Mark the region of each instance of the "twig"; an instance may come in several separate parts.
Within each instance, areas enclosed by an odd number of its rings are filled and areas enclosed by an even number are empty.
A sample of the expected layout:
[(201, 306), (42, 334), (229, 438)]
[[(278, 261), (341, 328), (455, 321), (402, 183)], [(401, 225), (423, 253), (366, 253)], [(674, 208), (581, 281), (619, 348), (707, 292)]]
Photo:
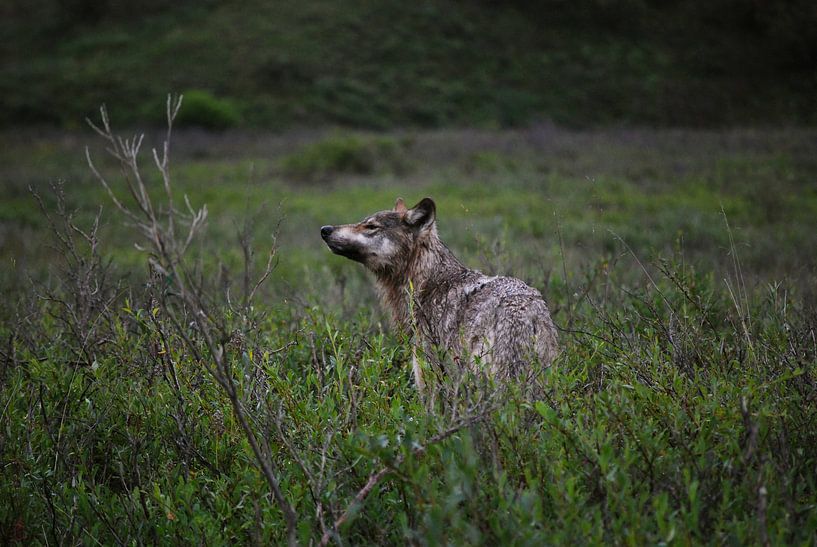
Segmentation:
[[(167, 200), (167, 210), (162, 214), (164, 222), (157, 215), (138, 165), (138, 157), (143, 138), (142, 134), (127, 140), (112, 134), (107, 112), (104, 106), (100, 108), (102, 127), (89, 122), (92, 128), (109, 143), (108, 151), (119, 163), (126, 186), (133, 200), (135, 209), (126, 205), (116, 197), (110, 185), (91, 160), (90, 153), (86, 148), (86, 156), (90, 169), (108, 193), (118, 210), (123, 213), (149, 242), (148, 262), (153, 270), (172, 281), (174, 299), (166, 298), (167, 291), (162, 291), (161, 304), (176, 331), (186, 346), (228, 396), (235, 417), (248, 442), (286, 523), (288, 544), (295, 545), (298, 518), (293, 508), (284, 495), (277, 477), (278, 469), (269, 455), (264, 451), (246, 414), (234, 379), (231, 365), (223, 346), (230, 337), (225, 327), (217, 322), (205, 300), (207, 299), (200, 280), (184, 264), (185, 254), (194, 239), (201, 231), (207, 218), (206, 205), (198, 209), (193, 208), (188, 198), (184, 196), (188, 225), (187, 234), (183, 237), (176, 236), (176, 217), (179, 213), (173, 206), (172, 183), (170, 173), (169, 153), (173, 122), (182, 104), (182, 97), (174, 98), (169, 96), (167, 103), (167, 133), (162, 149), (162, 157), (154, 148), (153, 153), (154, 162), (161, 175)], [(190, 318), (207, 352), (202, 352), (174, 311), (173, 301), (177, 301), (182, 308), (190, 311)], [(269, 276), (273, 259), (271, 255), (267, 269), (252, 292)]]

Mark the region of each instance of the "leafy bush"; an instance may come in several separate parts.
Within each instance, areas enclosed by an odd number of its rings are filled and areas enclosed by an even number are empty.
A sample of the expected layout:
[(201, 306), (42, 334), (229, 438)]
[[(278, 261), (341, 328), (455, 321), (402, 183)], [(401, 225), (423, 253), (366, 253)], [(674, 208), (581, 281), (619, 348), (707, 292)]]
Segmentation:
[[(666, 263), (654, 286), (646, 282), (637, 290), (618, 285), (619, 271), (607, 268), (608, 283), (586, 280), (590, 296), (570, 309), (571, 330), (563, 335), (564, 351), (542, 400), (509, 400), (483, 421), (419, 452), (439, 425), (418, 398), (409, 382), (407, 349), (363, 314), (346, 321), (317, 311), (281, 310), (259, 318), (254, 337), (225, 345), (243, 397), (250, 397), (257, 419), (270, 419), (271, 448), (285, 493), (300, 515), (299, 538), (304, 544), (321, 536), (320, 512), (334, 519), (381, 465), (395, 467), (339, 530), (349, 543), (620, 543), (696, 543), (809, 542), (817, 531), (815, 461), (815, 377), (814, 318), (780, 287), (733, 297), (723, 285), (679, 263)], [(13, 337), (14, 357), (4, 372), (3, 458), (0, 523), (17, 540), (93, 537), (102, 542), (199, 540), (276, 543), (283, 541), (283, 522), (229, 410), (229, 403), (178, 336), (163, 337), (163, 319), (147, 304), (120, 302), (93, 365), (78, 366), (60, 341), (66, 332), (49, 318), (50, 304)], [(549, 293), (556, 306), (570, 303), (566, 288), (554, 282)]]
[(189, 90), (184, 93), (184, 103), (179, 113), (177, 121), (179, 125), (199, 127), (214, 130), (221, 130), (239, 125), (242, 119), (239, 110), (232, 101), (215, 97), (209, 92), (202, 90)]

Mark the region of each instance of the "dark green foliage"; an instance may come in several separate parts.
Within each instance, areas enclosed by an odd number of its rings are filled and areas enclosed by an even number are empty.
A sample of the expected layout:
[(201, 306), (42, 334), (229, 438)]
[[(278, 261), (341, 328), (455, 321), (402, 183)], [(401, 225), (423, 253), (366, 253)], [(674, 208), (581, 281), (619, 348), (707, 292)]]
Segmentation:
[(37, 123), (75, 127), (104, 100), (120, 123), (143, 122), (154, 97), (190, 89), (206, 89), (241, 106), (241, 125), (260, 127), (332, 123), (365, 128), (460, 125), (492, 127), (526, 125), (544, 119), (572, 126), (627, 124), (710, 126), (782, 123), (799, 125), (815, 123), (817, 11), (810, 0), (775, 2), (732, 0), (677, 2), (605, 0), (526, 2), (421, 2), (309, 1), (141, 2), (137, 8), (120, 1), (13, 0), (0, 8), (0, 94), (3, 98), (0, 125)]
[(181, 126), (191, 126), (214, 130), (225, 129), (239, 125), (241, 121), (241, 115), (232, 101), (217, 98), (208, 92), (201, 90), (190, 90), (183, 93), (184, 101), (176, 122)]
[[(274, 311), (259, 324), (257, 339), (227, 347), (243, 389), (260, 405), (284, 405), (284, 438), (300, 447), (308, 467), (318, 469), (326, 431), (338, 430), (330, 443), (331, 467), (344, 468), (319, 495), (326, 507), (343, 508), (374, 469), (402, 454), (407, 460), (370, 497), (342, 533), (349, 542), (510, 543), (750, 543), (766, 536), (773, 543), (810, 542), (817, 531), (815, 464), (817, 355), (813, 343), (815, 314), (781, 286), (734, 296), (721, 284), (677, 262), (663, 262), (651, 281), (628, 271), (623, 259), (617, 267), (601, 264), (608, 281), (585, 280), (586, 297), (561, 314), (565, 353), (548, 378), (543, 400), (509, 400), (486, 421), (414, 456), (413, 443), (424, 443), (436, 426), (434, 417), (426, 414), (409, 382), (406, 347), (361, 316), (345, 321), (316, 312)], [(1, 524), (18, 539), (95, 538), (103, 543), (139, 538), (143, 541), (279, 542), (283, 526), (224, 399), (175, 338), (162, 342), (149, 316), (157, 312), (123, 303), (113, 317), (110, 334), (92, 367), (74, 367), (60, 348), (38, 337), (60, 335), (61, 327), (46, 318), (30, 319), (28, 335), (11, 338), (15, 359), (6, 362), (3, 375), (3, 467)], [(302, 542), (321, 534), (305, 477), (284, 449), (275, 449), (285, 489), (300, 515)], [(553, 282), (547, 292), (557, 308), (570, 301), (564, 284)], [(174, 362), (182, 387), (180, 400), (169, 387), (169, 360)]]

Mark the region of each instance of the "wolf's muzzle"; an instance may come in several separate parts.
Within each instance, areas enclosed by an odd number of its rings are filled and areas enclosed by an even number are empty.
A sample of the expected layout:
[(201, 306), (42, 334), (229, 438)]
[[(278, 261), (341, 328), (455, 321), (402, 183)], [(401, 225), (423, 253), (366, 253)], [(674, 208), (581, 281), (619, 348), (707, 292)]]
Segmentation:
[(330, 236), (333, 232), (335, 228), (331, 225), (321, 226), (321, 236), (324, 240)]

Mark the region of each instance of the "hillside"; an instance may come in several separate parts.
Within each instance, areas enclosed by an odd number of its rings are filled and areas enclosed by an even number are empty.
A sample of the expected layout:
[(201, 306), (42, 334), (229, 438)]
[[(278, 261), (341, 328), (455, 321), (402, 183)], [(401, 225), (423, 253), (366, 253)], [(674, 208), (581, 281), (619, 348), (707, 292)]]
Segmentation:
[(0, 125), (13, 126), (28, 124), (75, 127), (104, 101), (120, 123), (162, 122), (156, 115), (167, 91), (184, 92), (188, 98), (182, 121), (211, 128), (340, 125), (373, 128), (452, 125), (488, 127), (522, 125), (544, 120), (572, 126), (627, 125), (707, 126), (768, 124), (807, 125), (816, 122), (817, 70), (817, 10), (811, 2), (761, 3), (740, 0), (678, 3), (593, 0), (575, 3), (552, 0), (538, 3), (428, 0), (423, 2), (310, 0), (306, 2), (150, 0), (136, 10), (120, 0), (9, 1), (0, 8), (0, 30), (6, 39), (0, 49)]

